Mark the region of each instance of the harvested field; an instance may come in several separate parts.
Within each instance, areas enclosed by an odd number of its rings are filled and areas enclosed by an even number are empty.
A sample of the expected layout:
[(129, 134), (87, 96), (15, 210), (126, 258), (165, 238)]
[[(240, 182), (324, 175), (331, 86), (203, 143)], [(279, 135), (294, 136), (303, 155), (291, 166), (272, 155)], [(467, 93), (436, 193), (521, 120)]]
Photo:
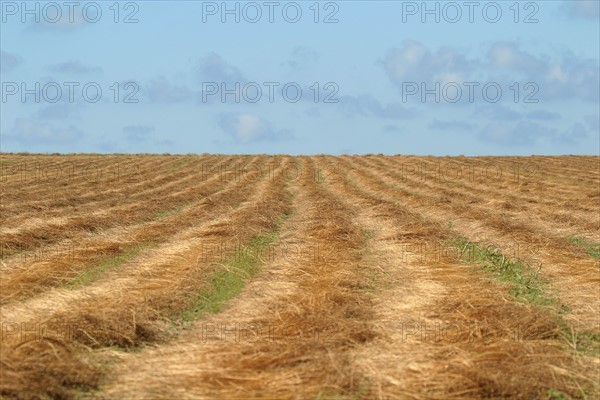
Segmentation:
[(485, 398), (600, 399), (600, 156), (496, 157), (189, 155), (25, 155), (1, 154), (0, 247), (0, 398), (15, 399), (446, 399)]

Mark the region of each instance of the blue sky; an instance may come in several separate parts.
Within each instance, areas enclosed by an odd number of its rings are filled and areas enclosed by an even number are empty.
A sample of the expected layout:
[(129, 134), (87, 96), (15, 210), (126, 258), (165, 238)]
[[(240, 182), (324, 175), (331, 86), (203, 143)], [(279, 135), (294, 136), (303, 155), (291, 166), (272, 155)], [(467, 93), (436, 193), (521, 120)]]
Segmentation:
[(599, 114), (600, 90), (599, 76), (600, 26), (599, 1), (503, 1), (493, 2), (311, 1), (205, 2), (201, 1), (71, 2), (1, 1), (1, 75), (0, 130), (2, 151), (133, 153), (216, 153), (359, 154), (366, 153), (443, 155), (600, 154)]

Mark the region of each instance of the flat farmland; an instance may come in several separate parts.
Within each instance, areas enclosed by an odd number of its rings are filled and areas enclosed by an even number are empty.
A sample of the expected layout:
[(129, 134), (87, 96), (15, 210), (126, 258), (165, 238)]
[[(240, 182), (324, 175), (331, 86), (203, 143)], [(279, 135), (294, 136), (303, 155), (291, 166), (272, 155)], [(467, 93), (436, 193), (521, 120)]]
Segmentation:
[(27, 155), (4, 152), (1, 156), (0, 396), (9, 399), (333, 399), (600, 398), (600, 156), (487, 157), (195, 155)]

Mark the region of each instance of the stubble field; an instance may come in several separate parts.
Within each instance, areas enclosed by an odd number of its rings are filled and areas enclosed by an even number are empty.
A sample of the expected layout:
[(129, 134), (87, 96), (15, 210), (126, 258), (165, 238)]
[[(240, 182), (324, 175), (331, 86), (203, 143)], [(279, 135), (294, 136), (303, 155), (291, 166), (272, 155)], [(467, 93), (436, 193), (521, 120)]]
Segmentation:
[(3, 153), (1, 157), (0, 394), (3, 398), (186, 399), (329, 399), (600, 398), (600, 157), (571, 156), (551, 157), (283, 156), (177, 155), (28, 155)]

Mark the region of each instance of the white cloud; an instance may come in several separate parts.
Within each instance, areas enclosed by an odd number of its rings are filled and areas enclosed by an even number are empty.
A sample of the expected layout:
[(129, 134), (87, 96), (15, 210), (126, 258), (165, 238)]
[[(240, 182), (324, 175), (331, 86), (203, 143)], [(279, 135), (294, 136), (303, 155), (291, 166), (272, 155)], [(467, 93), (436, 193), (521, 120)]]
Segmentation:
[(68, 61), (62, 63), (56, 64), (49, 66), (50, 70), (57, 73), (74, 74), (78, 75), (80, 74), (101, 73), (103, 68), (96, 66), (90, 66), (84, 65), (78, 61)]
[[(552, 57), (545, 55), (539, 56), (520, 49), (518, 43), (510, 42), (497, 42), (492, 44), (483, 58), (469, 58), (456, 49), (444, 47), (433, 52), (417, 41), (405, 41), (402, 47), (389, 50), (382, 63), (388, 78), (400, 89), (404, 83), (414, 82), (418, 84), (425, 83), (429, 88), (438, 82), (441, 86), (452, 81), (462, 85), (466, 82), (477, 82), (481, 85), (492, 82), (497, 83), (508, 93), (515, 82), (521, 82), (522, 86), (529, 82), (534, 83), (539, 89), (533, 98), (540, 100), (564, 100), (573, 98), (599, 103), (600, 70), (599, 59), (587, 59), (567, 51), (556, 53)], [(531, 86), (528, 91), (524, 86), (521, 91), (523, 96), (531, 95)]]
[(155, 129), (153, 126), (137, 125), (124, 126), (123, 131), (126, 135), (126, 139), (130, 141), (139, 141), (146, 140), (151, 132), (152, 133)]
[(296, 46), (293, 50), (290, 58), (285, 64), (294, 70), (298, 71), (303, 69), (310, 65), (314, 65), (319, 59), (319, 54), (314, 50), (308, 47), (302, 46)]
[(247, 81), (239, 69), (231, 64), (225, 61), (222, 56), (216, 53), (212, 52), (200, 61), (197, 67), (200, 82), (227, 82), (232, 83), (239, 82), (241, 83)]
[(342, 109), (348, 116), (365, 115), (372, 115), (379, 118), (390, 119), (404, 119), (413, 118), (417, 113), (414, 109), (406, 107), (400, 103), (390, 103), (383, 105), (376, 99), (368, 95), (363, 95), (359, 96), (342, 96), (339, 100), (339, 104)]
[(1, 50), (0, 51), (0, 69), (4, 72), (12, 71), (20, 65), (22, 61), (18, 55)]
[(428, 128), (433, 130), (454, 131), (472, 131), (476, 127), (474, 124), (464, 121), (452, 120), (454, 121), (441, 121), (436, 119), (428, 125)]
[(563, 117), (561, 115), (555, 112), (550, 112), (543, 110), (535, 110), (528, 113), (527, 113), (526, 117), (530, 119), (535, 119), (548, 121), (555, 120), (559, 120)]
[(396, 48), (389, 51), (382, 62), (385, 70), (391, 80), (397, 83), (413, 81), (418, 82), (446, 81), (451, 78), (454, 81), (462, 81), (475, 65), (457, 50), (447, 47), (443, 47), (434, 52), (430, 51), (422, 44), (413, 40), (406, 40), (401, 48)]
[(62, 120), (79, 118), (79, 111), (83, 104), (79, 103), (69, 103), (65, 101), (55, 104), (50, 104), (46, 106), (40, 108), (35, 115), (38, 119), (53, 120)]
[(151, 80), (151, 81), (143, 87), (140, 91), (150, 102), (157, 103), (178, 103), (183, 102), (192, 98), (192, 92), (187, 87), (178, 85), (171, 83), (164, 75)]
[(479, 134), (479, 139), (483, 141), (508, 147), (525, 146), (529, 146), (533, 145), (541, 139), (550, 140), (556, 140), (557, 130), (548, 128), (539, 124), (530, 122), (519, 122), (515, 125), (511, 125), (506, 123), (501, 123), (489, 124), (482, 129)]
[(288, 130), (274, 130), (269, 122), (254, 114), (248, 113), (240, 113), (238, 114), (226, 114), (221, 117), (219, 123), (222, 129), (238, 142), (245, 143), (260, 141), (273, 140), (271, 141), (290, 139), (292, 133)]
[(50, 124), (38, 121), (34, 119), (26, 118), (17, 118), (13, 129), (6, 135), (7, 139), (29, 145), (44, 144), (66, 144), (78, 141), (84, 136), (83, 131), (73, 125), (65, 127), (57, 127)]

